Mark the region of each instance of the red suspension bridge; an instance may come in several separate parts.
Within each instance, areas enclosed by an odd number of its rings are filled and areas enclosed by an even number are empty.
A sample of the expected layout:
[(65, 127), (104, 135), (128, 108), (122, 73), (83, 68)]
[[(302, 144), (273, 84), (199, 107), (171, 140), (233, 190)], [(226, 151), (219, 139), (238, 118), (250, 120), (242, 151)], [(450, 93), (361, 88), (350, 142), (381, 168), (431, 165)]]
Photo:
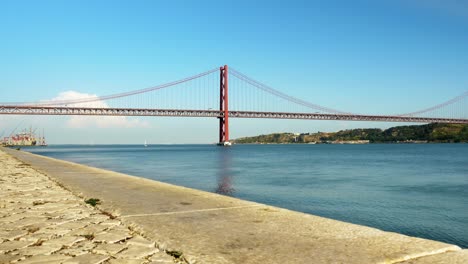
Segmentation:
[(286, 119), (335, 120), (364, 121), (439, 123), (461, 123), (468, 124), (468, 109), (467, 105), (468, 91), (450, 100), (431, 107), (409, 113), (386, 115), (375, 115), (351, 113), (317, 105), (283, 93), (249, 77), (242, 73), (225, 65), (225, 66), (173, 82), (139, 90), (105, 96), (92, 96), (71, 100), (56, 100), (33, 102), (0, 103), (0, 114), (17, 115), (84, 115), (107, 116), (160, 116), (183, 117), (211, 117), (219, 119), (219, 144), (229, 144), (229, 118), (263, 118)]

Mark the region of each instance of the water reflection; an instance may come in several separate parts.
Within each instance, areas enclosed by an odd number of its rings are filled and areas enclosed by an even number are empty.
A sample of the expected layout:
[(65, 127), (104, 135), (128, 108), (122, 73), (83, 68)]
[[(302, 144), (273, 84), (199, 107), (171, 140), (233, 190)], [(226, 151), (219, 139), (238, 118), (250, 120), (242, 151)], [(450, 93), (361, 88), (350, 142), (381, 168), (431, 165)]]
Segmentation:
[(218, 185), (215, 192), (221, 194), (231, 196), (234, 194), (235, 190), (232, 184), (232, 156), (230, 148), (221, 148), (218, 152), (219, 157), (218, 179)]

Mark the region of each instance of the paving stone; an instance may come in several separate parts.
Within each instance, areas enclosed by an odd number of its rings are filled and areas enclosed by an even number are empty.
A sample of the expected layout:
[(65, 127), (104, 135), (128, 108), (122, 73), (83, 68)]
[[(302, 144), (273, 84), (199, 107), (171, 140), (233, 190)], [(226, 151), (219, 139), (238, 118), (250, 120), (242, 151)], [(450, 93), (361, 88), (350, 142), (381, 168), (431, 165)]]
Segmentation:
[(79, 236), (95, 234), (102, 233), (107, 227), (105, 226), (95, 225), (91, 225), (80, 229), (78, 229), (71, 231), (69, 235), (75, 235)]
[(171, 259), (172, 260), (154, 260), (147, 263), (145, 264), (163, 264), (176, 263), (175, 261)]
[(136, 235), (127, 241), (126, 240), (126, 244), (131, 245), (140, 246), (151, 247), (151, 248), (155, 247), (155, 242), (152, 242), (145, 238), (141, 236), (137, 235)]
[[(48, 211), (44, 211), (32, 210), (28, 208), (24, 208), (25, 211), (20, 213), (21, 214), (26, 218), (33, 217), (46, 217), (47, 219), (47, 216), (43, 215)], [(21, 210), (23, 210), (22, 208)]]
[(15, 240), (13, 239), (19, 238), (28, 234), (28, 231), (23, 230), (19, 230), (17, 229), (18, 230), (4, 231), (0, 230), (0, 241), (3, 240)]
[(6, 254), (0, 254), (0, 263), (8, 263), (17, 261), (25, 258), (25, 257), (20, 255)]
[(23, 248), (28, 246), (34, 243), (35, 242), (29, 241), (8, 241), (0, 244), (0, 254), (6, 252), (14, 250)]
[(19, 214), (14, 214), (9, 216), (1, 218), (0, 219), (0, 224), (7, 223), (15, 222), (25, 217)]
[(102, 222), (106, 221), (110, 219), (109, 216), (101, 214), (93, 214), (88, 217), (87, 220), (91, 222), (91, 223), (98, 224)]
[(81, 241), (75, 244), (70, 247), (72, 249), (79, 249), (87, 251), (90, 251), (95, 248), (98, 244), (92, 242), (88, 240), (83, 240), (85, 241)]
[(64, 220), (70, 220), (75, 221), (84, 219), (88, 217), (90, 215), (88, 214), (77, 214), (75, 213), (71, 214), (67, 214), (68, 213), (64, 211), (63, 213), (67, 215), (62, 216)]
[(123, 233), (111, 231), (107, 231), (109, 232), (106, 232), (98, 234), (94, 237), (94, 241), (97, 242), (114, 243), (125, 240), (132, 237), (129, 233)]
[(25, 264), (44, 264), (57, 263), (61, 263), (71, 258), (70, 256), (61, 255), (57, 254), (58, 255), (40, 255), (34, 256), (20, 262), (18, 263)]
[(0, 224), (2, 231), (6, 232), (7, 231), (13, 231), (18, 230), (18, 228), (16, 222), (10, 222), (12, 223), (8, 223)]
[(117, 226), (121, 225), (121, 221), (119, 220), (114, 219), (111, 219), (104, 221), (100, 223), (100, 225), (109, 226)]
[(43, 205), (37, 206), (33, 206), (30, 208), (30, 212), (39, 212), (45, 215), (46, 216), (50, 216), (50, 215), (58, 212), (59, 214), (63, 215), (63, 211), (67, 208), (67, 205), (62, 204), (58, 203), (48, 203)]
[(99, 244), (91, 251), (94, 253), (99, 254), (103, 254), (114, 255), (126, 248), (126, 245), (122, 244), (110, 244), (102, 243), (104, 244)]
[(74, 244), (81, 241), (84, 241), (85, 239), (84, 237), (68, 236), (65, 236), (58, 238), (47, 241), (42, 244), (46, 246), (51, 245), (61, 245), (66, 247), (70, 247)]
[(48, 219), (45, 217), (27, 217), (23, 219), (20, 220), (22, 221), (16, 221), (17, 224), (19, 228), (25, 226), (27, 226), (36, 224), (41, 223), (46, 221)]
[(41, 234), (52, 235), (52, 237), (60, 237), (67, 234), (71, 232), (72, 231), (68, 229), (64, 229), (57, 227), (50, 227), (52, 228), (48, 228), (42, 229), (36, 232), (38, 235)]
[(74, 257), (82, 255), (89, 253), (89, 250), (85, 250), (81, 248), (64, 248), (66, 249), (62, 249), (55, 253), (60, 254)]
[(45, 222), (41, 222), (41, 223), (34, 224), (27, 226), (23, 227), (23, 230), (28, 231), (30, 233), (35, 233), (42, 229), (45, 229), (51, 226), (52, 225)]
[(39, 246), (32, 246), (20, 249), (16, 252), (20, 255), (28, 256), (43, 255), (50, 255), (55, 252), (59, 251), (62, 247), (62, 245), (43, 245)]
[(65, 229), (73, 230), (80, 229), (85, 227), (90, 224), (89, 223), (81, 220), (77, 220), (79, 221), (72, 221), (62, 224), (58, 225), (58, 227)]
[(74, 220), (67, 219), (63, 219), (59, 217), (63, 215), (63, 213), (57, 214), (50, 213), (52, 214), (45, 213), (44, 215), (49, 218), (44, 222), (44, 224), (51, 225), (59, 225), (67, 223), (72, 221)]
[(117, 226), (114, 226), (110, 227), (109, 231), (118, 232), (127, 233), (131, 231), (125, 226), (121, 225)]
[(45, 241), (52, 239), (57, 236), (55, 233), (42, 233), (38, 231), (32, 234), (30, 234), (21, 238), (21, 240), (23, 240), (35, 242), (40, 240)]
[(110, 256), (102, 255), (87, 253), (67, 260), (62, 263), (67, 264), (98, 264), (102, 263), (110, 258)]
[(125, 250), (121, 252), (116, 255), (117, 258), (134, 259), (142, 259), (158, 252), (160, 251), (156, 248), (149, 248), (145, 246), (130, 246)]
[(175, 261), (173, 257), (169, 255), (164, 252), (158, 252), (150, 257), (150, 263), (160, 263), (158, 264), (174, 263)]
[(112, 259), (107, 263), (112, 264), (138, 264), (147, 263), (147, 261), (139, 259)]

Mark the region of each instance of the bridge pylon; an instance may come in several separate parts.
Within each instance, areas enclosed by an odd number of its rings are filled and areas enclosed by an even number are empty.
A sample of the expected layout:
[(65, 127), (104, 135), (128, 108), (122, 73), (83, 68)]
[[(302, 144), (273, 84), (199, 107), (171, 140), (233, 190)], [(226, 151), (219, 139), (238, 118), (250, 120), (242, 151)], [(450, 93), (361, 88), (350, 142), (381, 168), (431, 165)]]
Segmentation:
[(218, 145), (223, 146), (230, 146), (231, 144), (229, 140), (229, 121), (228, 98), (228, 67), (229, 66), (225, 65), (220, 68), (220, 110), (222, 113), (222, 117), (219, 117), (219, 141)]

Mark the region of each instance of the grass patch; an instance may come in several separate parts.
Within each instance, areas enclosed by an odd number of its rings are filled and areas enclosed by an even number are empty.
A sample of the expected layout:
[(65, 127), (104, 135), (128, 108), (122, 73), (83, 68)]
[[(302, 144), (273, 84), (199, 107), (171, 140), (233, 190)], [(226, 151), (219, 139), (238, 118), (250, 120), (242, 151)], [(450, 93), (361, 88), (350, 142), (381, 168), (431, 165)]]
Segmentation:
[(84, 238), (91, 241), (92, 240), (95, 238), (94, 234), (85, 234), (87, 235), (82, 235)]
[(41, 228), (38, 227), (30, 227), (26, 230), (30, 233), (34, 233), (36, 232)]
[(183, 254), (183, 253), (179, 251), (174, 250), (172, 251), (166, 251), (166, 253), (172, 256), (177, 259), (181, 258)]
[(92, 198), (85, 200), (85, 203), (90, 205), (94, 207), (102, 202), (100, 202), (100, 199), (95, 198)]
[(111, 213), (106, 211), (102, 211), (102, 214), (107, 216), (111, 219), (116, 219), (116, 216), (112, 215)]
[(34, 206), (41, 205), (48, 203), (51, 203), (48, 201), (37, 200), (39, 201), (34, 201), (33, 204)]
[(30, 246), (41, 246), (43, 244), (44, 240), (40, 239), (33, 244)]

